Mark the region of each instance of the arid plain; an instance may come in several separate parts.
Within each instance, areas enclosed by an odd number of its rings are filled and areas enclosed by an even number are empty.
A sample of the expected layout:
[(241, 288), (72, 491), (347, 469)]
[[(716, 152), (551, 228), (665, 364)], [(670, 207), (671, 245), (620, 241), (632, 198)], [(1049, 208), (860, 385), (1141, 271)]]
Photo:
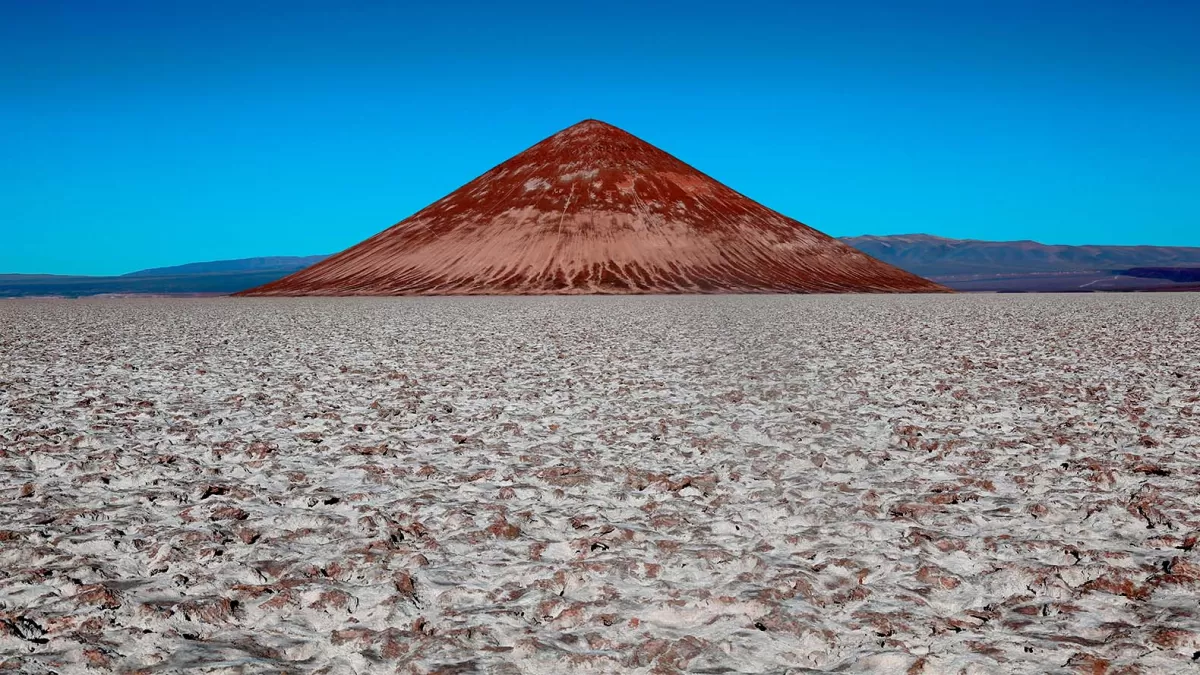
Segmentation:
[(1200, 295), (778, 296), (4, 301), (0, 315), (0, 668), (20, 672), (558, 673), (581, 672), (1178, 673), (1200, 670)]

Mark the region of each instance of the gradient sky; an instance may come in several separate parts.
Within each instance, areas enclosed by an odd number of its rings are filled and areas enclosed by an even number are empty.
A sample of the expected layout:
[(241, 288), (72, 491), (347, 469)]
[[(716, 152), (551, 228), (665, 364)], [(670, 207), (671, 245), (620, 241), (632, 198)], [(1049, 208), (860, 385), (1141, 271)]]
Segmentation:
[(335, 252), (393, 224), (531, 144), (584, 118), (598, 118), (626, 129), (762, 203), (832, 235), (924, 232), (951, 237), (1036, 240), (1048, 243), (1200, 245), (1200, 2), (1057, 1), (627, 2), (163, 2), (0, 0), (0, 272), (106, 274), (192, 261)]

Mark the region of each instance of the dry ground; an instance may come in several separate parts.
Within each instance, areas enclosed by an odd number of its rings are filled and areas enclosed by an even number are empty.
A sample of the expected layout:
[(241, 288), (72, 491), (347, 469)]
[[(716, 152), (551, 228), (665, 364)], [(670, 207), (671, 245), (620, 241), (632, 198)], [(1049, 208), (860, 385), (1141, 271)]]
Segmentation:
[(642, 297), (233, 300), (8, 301), (0, 303), (0, 665), (21, 672), (364, 672), (556, 673), (587, 672), (1174, 673), (1200, 670), (1200, 296)]

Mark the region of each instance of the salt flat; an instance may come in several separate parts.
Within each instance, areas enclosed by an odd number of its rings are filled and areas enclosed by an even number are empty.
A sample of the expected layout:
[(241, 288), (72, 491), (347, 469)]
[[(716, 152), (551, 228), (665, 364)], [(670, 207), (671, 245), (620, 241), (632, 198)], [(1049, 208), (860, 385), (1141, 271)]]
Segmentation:
[(546, 673), (599, 672), (1162, 673), (1200, 671), (1200, 296), (1184, 295), (619, 297), (0, 301), (0, 667), (21, 672), (375, 672)]

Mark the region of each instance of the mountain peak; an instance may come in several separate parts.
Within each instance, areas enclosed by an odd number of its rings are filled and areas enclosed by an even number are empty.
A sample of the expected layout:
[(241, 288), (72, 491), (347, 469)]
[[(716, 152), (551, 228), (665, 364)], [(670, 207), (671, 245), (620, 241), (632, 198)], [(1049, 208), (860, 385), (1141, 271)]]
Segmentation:
[(367, 240), (301, 272), (246, 293), (253, 295), (327, 295), (468, 294), (944, 291), (940, 286), (885, 264), (743, 196), (660, 149), (612, 125), (591, 118), (568, 127), (516, 155), (410, 217)]
[(627, 133), (615, 126), (601, 120), (590, 118), (581, 121), (562, 131), (568, 131), (578, 129), (611, 129)]

